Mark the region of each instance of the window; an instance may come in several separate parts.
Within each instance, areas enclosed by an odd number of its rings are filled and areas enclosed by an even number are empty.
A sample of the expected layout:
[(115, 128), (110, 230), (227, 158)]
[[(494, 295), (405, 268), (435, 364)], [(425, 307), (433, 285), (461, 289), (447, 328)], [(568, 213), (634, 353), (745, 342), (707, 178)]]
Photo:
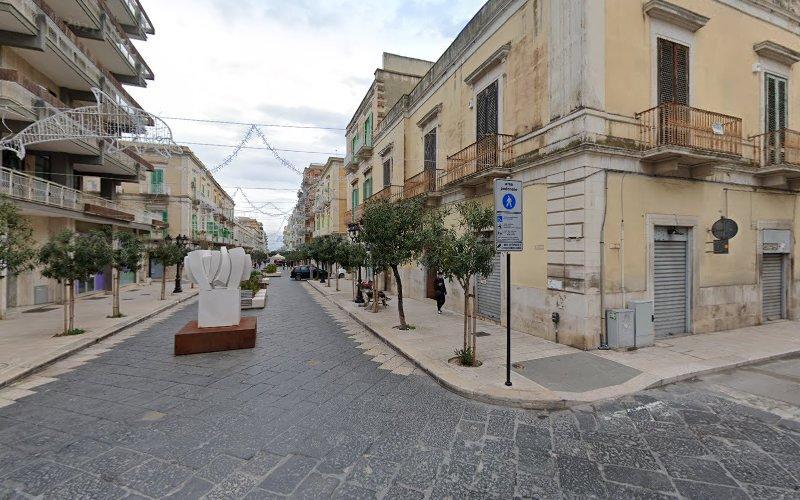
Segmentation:
[(198, 231), (198, 221), (197, 214), (192, 214), (192, 231), (193, 235), (196, 235)]
[(373, 116), (371, 113), (367, 118), (364, 125), (364, 141), (365, 145), (370, 146), (372, 145), (373, 121)]
[(436, 128), (433, 128), (424, 135), (424, 168), (427, 170), (435, 170), (437, 167), (436, 148), (437, 150), (437, 139)]
[[(168, 225), (168, 212), (169, 211), (166, 210), (162, 211), (162, 223), (163, 221), (165, 225)], [(163, 237), (166, 237), (168, 232), (168, 228), (162, 229), (162, 233)]]
[(351, 143), (351, 150), (354, 154), (356, 151), (356, 147), (357, 149), (359, 135), (357, 130), (356, 133), (352, 138)]
[(163, 191), (163, 187), (164, 171), (161, 169), (155, 169), (151, 174), (151, 194), (159, 194)]
[(498, 82), (494, 81), (487, 87), (479, 93), (477, 97), (476, 114), (477, 123), (476, 124), (476, 138), (479, 139), (488, 135), (493, 135), (498, 133)]
[(765, 74), (765, 132), (770, 132), (785, 129), (788, 123), (787, 98), (787, 80), (783, 78), (770, 74)]
[(23, 169), (22, 162), (18, 156), (13, 152), (9, 150), (2, 150), (2, 161), (3, 167), (18, 171), (22, 171)]
[(373, 192), (372, 186), (373, 186), (372, 176), (370, 175), (370, 176), (365, 178), (363, 186), (363, 198), (365, 201), (370, 197), (372, 196)]
[(689, 47), (659, 37), (658, 42), (658, 55), (657, 88), (658, 104), (667, 103), (673, 103), (689, 106)]
[(356, 208), (359, 204), (359, 190), (358, 183), (354, 183), (352, 187), (351, 198), (352, 208)]
[(383, 161), (383, 187), (387, 187), (391, 185), (392, 171), (392, 160), (393, 159), (389, 158)]
[(35, 176), (39, 178), (47, 180), (51, 180), (52, 172), (50, 158), (46, 156), (35, 156)]

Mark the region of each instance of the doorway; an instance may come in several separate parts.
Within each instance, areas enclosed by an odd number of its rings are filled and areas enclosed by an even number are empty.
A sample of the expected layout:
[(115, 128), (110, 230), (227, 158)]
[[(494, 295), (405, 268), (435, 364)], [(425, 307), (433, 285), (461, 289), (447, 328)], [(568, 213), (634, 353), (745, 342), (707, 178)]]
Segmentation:
[(669, 226), (655, 226), (654, 255), (654, 292), (655, 330), (656, 336), (663, 337), (671, 335), (686, 333), (690, 331), (690, 313), (691, 267), (689, 247), (689, 228)]

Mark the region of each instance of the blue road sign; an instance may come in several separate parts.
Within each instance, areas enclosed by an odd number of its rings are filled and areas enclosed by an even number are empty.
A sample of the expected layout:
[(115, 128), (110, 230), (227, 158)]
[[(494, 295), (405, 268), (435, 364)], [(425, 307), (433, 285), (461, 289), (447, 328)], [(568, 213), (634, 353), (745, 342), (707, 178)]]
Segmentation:
[(513, 194), (507, 193), (503, 198), (503, 206), (508, 210), (509, 210), (513, 209), (516, 205), (516, 199)]

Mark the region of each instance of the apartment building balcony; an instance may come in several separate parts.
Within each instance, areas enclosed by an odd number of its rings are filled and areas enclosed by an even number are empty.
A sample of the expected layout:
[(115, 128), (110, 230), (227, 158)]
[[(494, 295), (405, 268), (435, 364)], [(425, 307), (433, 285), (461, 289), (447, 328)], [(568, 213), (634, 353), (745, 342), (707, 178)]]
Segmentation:
[(349, 151), (345, 156), (344, 165), (345, 171), (348, 173), (355, 173), (358, 167), (359, 163), (359, 159), (355, 155), (353, 151)]
[(130, 41), (127, 34), (104, 1), (94, 0), (62, 0), (47, 4), (59, 18), (64, 19), (72, 32), (79, 37), (97, 59), (121, 82), (142, 87), (146, 86), (145, 80), (152, 80), (155, 76), (136, 48)]
[(354, 156), (359, 160), (364, 160), (370, 158), (372, 154), (373, 150), (373, 141), (372, 137), (368, 137), (361, 140), (355, 145), (354, 152)]
[(170, 186), (160, 183), (156, 184), (149, 183), (145, 184), (140, 184), (140, 193), (153, 197), (167, 197), (171, 195), (171, 191)]
[(403, 198), (403, 186), (395, 185), (390, 185), (378, 191), (370, 196), (366, 201), (366, 203), (373, 203), (379, 201), (397, 202)]
[(742, 122), (741, 118), (674, 103), (664, 103), (635, 115), (641, 125), (641, 142), (644, 149), (642, 157), (644, 161), (655, 164), (667, 164), (670, 168), (702, 166), (712, 166), (716, 164), (742, 160)]
[(74, 218), (86, 218), (93, 221), (99, 218), (108, 223), (126, 223), (135, 224), (144, 229), (150, 229), (154, 221), (145, 211), (130, 207), (59, 184), (24, 173), (0, 166), (0, 194), (19, 202), (22, 213), (27, 215), (58, 216)]
[(425, 196), (426, 198), (439, 196), (439, 192), (437, 188), (437, 178), (444, 172), (439, 169), (425, 169), (421, 172), (405, 180), (403, 191), (403, 198), (408, 199)]
[(510, 171), (510, 166), (514, 159), (513, 144), (514, 136), (503, 134), (490, 134), (481, 138), (474, 143), (447, 158), (447, 168), (437, 179), (436, 189), (440, 190), (446, 187), (456, 185), (471, 186), (483, 183), (494, 178), (507, 176)]
[(140, 40), (146, 40), (147, 36), (155, 33), (154, 28), (147, 14), (138, 0), (106, 0), (106, 4), (116, 20), (130, 37)]
[(762, 178), (765, 185), (776, 187), (790, 186), (794, 189), (800, 188), (800, 132), (789, 129), (782, 129), (757, 135), (750, 138), (754, 144), (754, 163), (757, 169), (756, 175)]
[(345, 212), (345, 223), (347, 224), (360, 222), (363, 216), (364, 204), (361, 204), (356, 207)]
[(123, 88), (111, 72), (105, 69), (103, 65), (61, 18), (44, 0), (0, 0), (0, 44), (24, 50), (23, 56), (33, 67), (58, 85), (62, 94), (68, 94), (71, 100), (76, 101), (92, 102), (94, 98), (90, 91), (94, 87), (103, 89), (116, 101), (132, 107), (141, 108), (138, 104)]

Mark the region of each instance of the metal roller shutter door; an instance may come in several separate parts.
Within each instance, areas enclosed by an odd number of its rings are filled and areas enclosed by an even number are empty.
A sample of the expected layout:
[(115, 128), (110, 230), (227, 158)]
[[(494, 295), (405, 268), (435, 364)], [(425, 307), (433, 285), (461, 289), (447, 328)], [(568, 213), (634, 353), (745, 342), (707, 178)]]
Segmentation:
[(783, 317), (784, 303), (784, 287), (783, 254), (763, 254), (761, 275), (762, 283), (762, 298), (763, 316), (766, 321), (781, 319)]
[(662, 336), (678, 333), (685, 333), (687, 329), (687, 298), (688, 294), (687, 241), (655, 241), (654, 273), (655, 297), (655, 331), (657, 335)]
[(486, 278), (486, 283), (481, 283), (482, 280), (478, 280), (477, 287), (477, 311), (479, 315), (499, 321), (501, 312), (501, 260), (500, 253), (497, 253), (493, 261), (493, 272)]

